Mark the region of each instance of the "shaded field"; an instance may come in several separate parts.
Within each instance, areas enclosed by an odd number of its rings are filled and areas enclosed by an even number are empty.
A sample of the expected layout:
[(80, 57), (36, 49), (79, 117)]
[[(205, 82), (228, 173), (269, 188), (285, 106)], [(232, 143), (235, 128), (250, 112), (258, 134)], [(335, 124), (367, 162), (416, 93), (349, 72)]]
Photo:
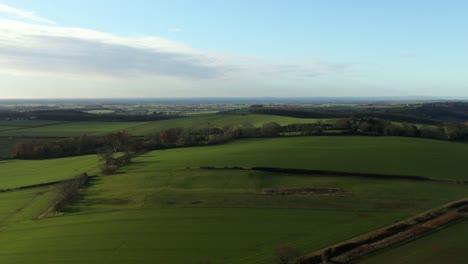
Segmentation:
[(465, 155), (468, 151), (468, 144), (433, 140), (397, 137), (328, 136), (315, 137), (278, 138), (241, 140), (225, 145), (176, 149), (152, 152), (137, 158), (136, 163), (151, 169), (197, 167), (235, 167), (274, 167), (352, 172), (417, 176), (421, 176), (439, 179), (468, 180), (468, 175), (465, 163)]
[(460, 222), (446, 228), (436, 231), (425, 236), (396, 247), (375, 254), (357, 263), (369, 264), (374, 263), (380, 263), (385, 264), (389, 263), (414, 264), (434, 264), (438, 263), (457, 264), (466, 262), (466, 249), (467, 251), (466, 239), (468, 236), (468, 221), (466, 218)]
[[(329, 259), (334, 263), (350, 263), (355, 260), (380, 250), (387, 249), (393, 246), (407, 242), (439, 229), (446, 227), (460, 220), (463, 216), (462, 212), (468, 210), (468, 199), (464, 199), (455, 201), (425, 212), (404, 220), (355, 238), (334, 245), (327, 248)], [(323, 262), (323, 249), (302, 257), (295, 262), (302, 264), (319, 264)]]
[(82, 173), (86, 172), (91, 175), (96, 174), (99, 169), (99, 158), (95, 155), (89, 155), (87, 156), (83, 156), (59, 159), (41, 160), (18, 160), (0, 161), (0, 190), (50, 182), (58, 181), (70, 178)]
[(7, 126), (0, 126), (0, 131), (11, 130), (21, 129), (21, 127)]
[(38, 120), (18, 120), (6, 121), (0, 120), (0, 127), (4, 127), (6, 126), (22, 128), (30, 127), (34, 127), (50, 125), (65, 123), (66, 122), (58, 121)]

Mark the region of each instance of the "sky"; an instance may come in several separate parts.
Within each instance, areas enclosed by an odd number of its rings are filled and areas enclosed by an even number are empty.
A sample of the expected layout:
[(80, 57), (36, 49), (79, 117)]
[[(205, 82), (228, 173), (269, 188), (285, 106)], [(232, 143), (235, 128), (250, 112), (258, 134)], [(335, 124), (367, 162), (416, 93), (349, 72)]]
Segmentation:
[(439, 1), (308, 0), (269, 1), (219, 0), (124, 1), (114, 0), (0, 0), (0, 99), (27, 98), (148, 98), (197, 97), (358, 97), (405, 96), (468, 97), (468, 1)]

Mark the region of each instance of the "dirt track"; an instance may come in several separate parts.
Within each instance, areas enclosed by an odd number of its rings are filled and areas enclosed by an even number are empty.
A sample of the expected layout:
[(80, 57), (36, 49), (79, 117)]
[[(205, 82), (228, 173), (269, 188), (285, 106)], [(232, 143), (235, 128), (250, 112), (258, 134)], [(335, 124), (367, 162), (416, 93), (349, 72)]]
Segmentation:
[(322, 260), (327, 259), (329, 263), (349, 263), (370, 253), (381, 249), (396, 245), (415, 238), (424, 234), (452, 223), (461, 218), (468, 207), (468, 198), (450, 203), (443, 206), (418, 215), (406, 220), (393, 224), (389, 226), (352, 239), (329, 247), (325, 249), (301, 257), (294, 262), (296, 264), (315, 264), (326, 263)]

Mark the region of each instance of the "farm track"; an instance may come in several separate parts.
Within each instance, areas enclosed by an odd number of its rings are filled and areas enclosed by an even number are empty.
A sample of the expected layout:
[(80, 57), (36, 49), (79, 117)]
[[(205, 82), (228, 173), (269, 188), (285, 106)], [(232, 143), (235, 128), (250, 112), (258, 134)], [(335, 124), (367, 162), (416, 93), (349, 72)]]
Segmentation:
[(307, 264), (334, 263), (349, 263), (376, 251), (404, 243), (431, 232), (438, 229), (443, 228), (465, 217), (468, 206), (468, 198), (465, 199), (449, 203), (441, 207), (423, 213), (408, 219), (346, 241), (331, 246), (327, 248), (301, 257), (296, 260), (293, 264)]

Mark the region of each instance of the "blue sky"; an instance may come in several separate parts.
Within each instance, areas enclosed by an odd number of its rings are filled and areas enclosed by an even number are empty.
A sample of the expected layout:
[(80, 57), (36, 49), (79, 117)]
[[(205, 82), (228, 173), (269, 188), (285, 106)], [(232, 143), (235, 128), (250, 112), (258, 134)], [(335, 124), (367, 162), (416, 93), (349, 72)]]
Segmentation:
[(468, 41), (468, 1), (335, 1), (331, 0), (317, 1), (156, 1), (20, 0), (10, 1), (0, 0), (0, 98), (127, 97), (285, 96), (442, 96), (467, 97)]

